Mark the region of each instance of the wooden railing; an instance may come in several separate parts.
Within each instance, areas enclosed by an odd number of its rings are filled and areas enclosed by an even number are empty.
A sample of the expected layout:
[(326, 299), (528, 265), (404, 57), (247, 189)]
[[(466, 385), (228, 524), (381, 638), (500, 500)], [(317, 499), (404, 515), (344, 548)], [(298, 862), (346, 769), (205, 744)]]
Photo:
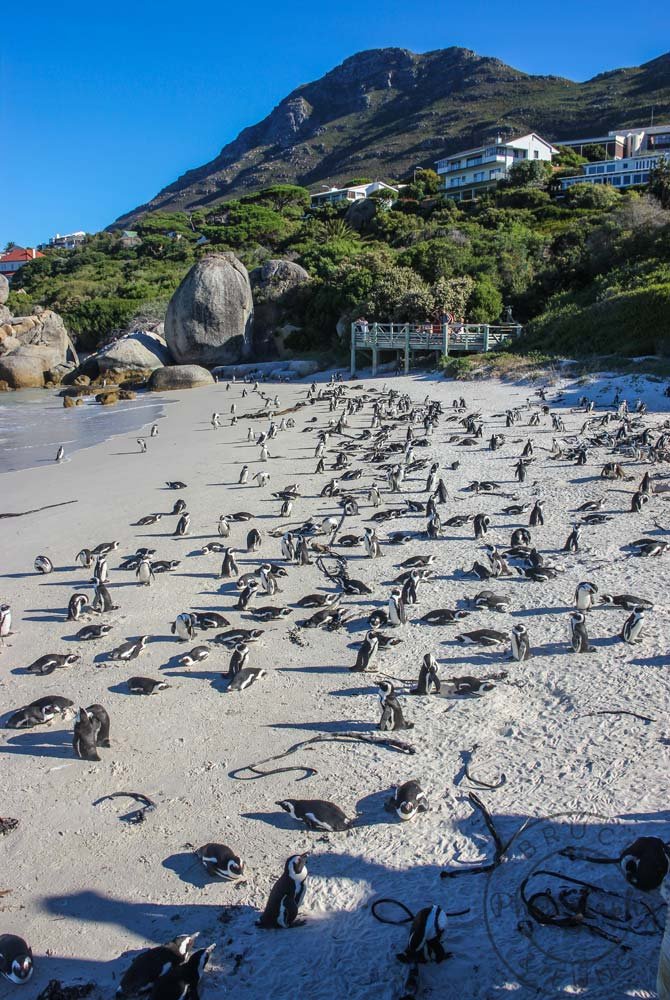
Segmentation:
[(517, 324), (469, 324), (453, 323), (431, 324), (395, 323), (371, 323), (358, 321), (351, 325), (351, 370), (354, 375), (356, 368), (356, 349), (371, 350), (373, 373), (377, 370), (378, 350), (394, 350), (403, 351), (405, 356), (405, 371), (409, 371), (409, 359), (411, 350), (439, 352), (447, 356), (452, 353), (483, 352), (498, 350), (521, 334), (523, 328)]

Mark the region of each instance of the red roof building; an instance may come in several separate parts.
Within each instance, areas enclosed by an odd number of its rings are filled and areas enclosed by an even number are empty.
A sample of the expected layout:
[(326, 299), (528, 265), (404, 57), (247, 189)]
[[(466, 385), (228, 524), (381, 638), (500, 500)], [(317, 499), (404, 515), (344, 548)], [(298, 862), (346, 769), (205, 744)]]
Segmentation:
[(44, 257), (44, 254), (33, 248), (14, 247), (9, 251), (0, 255), (0, 273), (10, 280), (23, 265), (34, 259)]

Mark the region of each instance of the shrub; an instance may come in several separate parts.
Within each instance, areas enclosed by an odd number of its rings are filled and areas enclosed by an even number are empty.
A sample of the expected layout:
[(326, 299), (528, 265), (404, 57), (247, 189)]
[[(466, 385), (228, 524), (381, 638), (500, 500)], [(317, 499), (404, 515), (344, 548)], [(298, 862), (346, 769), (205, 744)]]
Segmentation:
[(566, 203), (575, 208), (586, 209), (608, 209), (618, 204), (620, 200), (620, 193), (612, 185), (580, 183), (570, 187), (566, 195)]

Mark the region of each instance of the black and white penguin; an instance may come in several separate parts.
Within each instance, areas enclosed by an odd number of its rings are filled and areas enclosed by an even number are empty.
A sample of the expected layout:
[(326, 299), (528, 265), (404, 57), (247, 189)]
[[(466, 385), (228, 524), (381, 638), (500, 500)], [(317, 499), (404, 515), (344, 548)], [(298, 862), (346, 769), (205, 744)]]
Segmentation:
[(292, 817), (296, 821), (304, 823), (308, 829), (318, 832), (344, 832), (352, 826), (353, 820), (349, 819), (340, 807), (331, 802), (323, 800), (306, 800), (286, 799), (275, 803)]
[(235, 559), (235, 550), (231, 548), (226, 548), (219, 577), (224, 579), (234, 577), (239, 574), (239, 567)]
[(597, 585), (589, 581), (584, 581), (579, 583), (575, 591), (574, 599), (575, 605), (578, 611), (583, 611), (590, 610), (594, 604), (594, 598), (598, 591)]
[(73, 738), (73, 749), (78, 758), (89, 761), (101, 761), (97, 751), (97, 735), (100, 727), (98, 721), (93, 714), (80, 707), (76, 715)]
[(67, 621), (75, 621), (79, 620), (88, 603), (87, 595), (80, 593), (76, 593), (69, 599), (68, 608)]
[(34, 705), (30, 705), (13, 713), (7, 720), (5, 724), (5, 728), (19, 730), (32, 728), (38, 725), (43, 725), (47, 720), (42, 709)]
[(93, 581), (97, 584), (105, 584), (109, 580), (108, 565), (105, 555), (102, 554), (97, 557), (93, 571)]
[(398, 960), (407, 964), (439, 963), (451, 956), (446, 952), (441, 942), (442, 937), (447, 927), (447, 915), (438, 905), (422, 908), (414, 917), (406, 949), (397, 955)]
[(173, 508), (171, 512), (172, 515), (179, 515), (183, 513), (186, 509), (186, 502), (181, 498), (174, 502)]
[(624, 623), (620, 636), (624, 642), (631, 644), (636, 644), (642, 641), (641, 634), (644, 624), (644, 620), (645, 612), (643, 608), (639, 607), (634, 609), (632, 613)]
[(289, 617), (293, 612), (292, 608), (285, 606), (281, 607), (271, 606), (266, 606), (252, 611), (253, 616), (263, 622), (278, 620)]
[(137, 566), (136, 573), (136, 577), (141, 585), (145, 585), (148, 586), (155, 582), (155, 578), (152, 560), (146, 557), (140, 560)]
[(35, 558), (34, 567), (36, 571), (42, 574), (48, 574), (52, 572), (54, 568), (51, 560), (46, 555), (39, 555)]
[(52, 720), (58, 715), (63, 719), (72, 717), (73, 702), (69, 699), (56, 695), (44, 696), (30, 703), (29, 708), (35, 708), (42, 712), (45, 723)]
[(11, 631), (12, 618), (11, 605), (4, 603), (0, 605), (0, 639), (4, 639), (13, 633)]
[(178, 636), (181, 641), (189, 641), (193, 640), (195, 636), (197, 619), (195, 616), (189, 613), (180, 613), (171, 626), (171, 633)]
[(112, 625), (108, 624), (95, 624), (82, 627), (76, 634), (76, 638), (81, 641), (89, 641), (98, 639), (107, 635), (112, 629)]
[(408, 821), (414, 818), (418, 813), (429, 811), (430, 806), (426, 795), (418, 781), (411, 780), (394, 787), (393, 796), (385, 803), (386, 811), (395, 812), (401, 821)]
[(564, 552), (579, 552), (579, 549), (581, 537), (581, 525), (574, 525), (564, 544), (563, 549)]
[(254, 552), (260, 550), (262, 542), (260, 534), (258, 530), (254, 528), (248, 533), (246, 543), (247, 552)]
[(65, 454), (64, 446), (60, 445), (58, 449), (55, 460), (57, 463), (61, 463), (63, 461)]
[(490, 629), (481, 629), (459, 634), (454, 638), (463, 645), (501, 646), (507, 643), (509, 639), (506, 633)]
[(235, 606), (236, 610), (247, 610), (251, 601), (256, 594), (259, 586), (259, 582), (252, 578), (242, 590)]
[(111, 651), (108, 658), (114, 660), (128, 661), (137, 658), (143, 650), (149, 637), (147, 636), (141, 636), (136, 639), (125, 642)]
[(534, 527), (544, 525), (544, 500), (537, 499), (531, 511), (529, 518), (529, 526)]
[(244, 464), (242, 467), (238, 481), (238, 485), (243, 485), (247, 483), (248, 479), (249, 469), (248, 465)]
[(245, 643), (238, 643), (235, 647), (232, 654), (230, 662), (227, 677), (232, 678), (246, 666), (249, 658), (249, 646)]
[(183, 482), (179, 481), (166, 481), (166, 487), (171, 490), (179, 490), (187, 488), (187, 484)]
[(403, 585), (401, 593), (401, 601), (404, 607), (410, 604), (418, 604), (417, 586), (419, 578), (419, 570), (411, 570)]
[(268, 674), (264, 669), (255, 667), (245, 667), (237, 672), (230, 682), (227, 689), (228, 692), (240, 691), (244, 691), (259, 679), (264, 677)]
[(97, 723), (96, 743), (97, 747), (110, 748), (110, 720), (109, 715), (104, 707), (99, 704), (94, 704), (85, 709), (89, 716)]
[(160, 513), (153, 513), (155, 514), (148, 515), (141, 518), (136, 522), (136, 526), (149, 526), (157, 523), (161, 520), (163, 515)]
[(105, 585), (101, 583), (97, 583), (95, 587), (94, 598), (92, 604), (93, 610), (100, 612), (106, 612), (118, 610), (118, 606), (114, 605), (109, 591)]
[(653, 602), (643, 598), (633, 595), (626, 594), (616, 595), (603, 594), (601, 597), (601, 603), (606, 605), (624, 608), (626, 610), (633, 611), (637, 608), (649, 609), (653, 608)]
[(490, 518), (484, 514), (480, 513), (475, 515), (473, 522), (474, 534), (475, 539), (479, 539), (487, 534), (490, 523)]
[(374, 528), (366, 527), (364, 530), (364, 536), (363, 541), (367, 556), (371, 559), (381, 557), (381, 550), (378, 537)]
[(531, 655), (530, 645), (527, 630), (525, 626), (519, 623), (512, 628), (510, 637), (511, 649), (511, 656), (513, 660), (520, 662), (530, 659)]
[(641, 890), (646, 892), (658, 890), (670, 871), (670, 845), (657, 837), (640, 837), (622, 852), (619, 861), (620, 868), (627, 882)]
[(575, 653), (595, 652), (595, 648), (590, 645), (585, 622), (586, 622), (585, 615), (581, 612), (573, 612), (570, 617), (570, 643)]
[(265, 563), (260, 566), (258, 573), (263, 591), (270, 596), (272, 596), (279, 590), (276, 579), (272, 571), (272, 565), (269, 563)]
[(92, 553), (89, 549), (85, 548), (78, 552), (74, 560), (85, 568), (90, 569), (94, 562)]
[(407, 618), (404, 604), (402, 600), (402, 592), (400, 588), (394, 587), (391, 591), (388, 603), (388, 623), (393, 626), (403, 625), (407, 622)]
[(378, 683), (379, 692), (379, 699), (382, 709), (382, 713), (378, 728), (381, 731), (396, 731), (414, 728), (414, 724), (406, 721), (404, 718), (400, 704), (397, 698), (393, 684), (390, 681), (384, 680)]
[(512, 533), (510, 543), (510, 547), (525, 546), (531, 545), (531, 532), (526, 528), (516, 528)]
[(650, 500), (649, 494), (638, 490), (638, 491), (633, 494), (631, 501), (631, 512), (639, 513), (643, 510), (644, 506), (648, 504)]
[(349, 669), (354, 672), (361, 672), (366, 671), (374, 659), (376, 658), (379, 647), (379, 640), (373, 630), (368, 631), (364, 640), (359, 648), (355, 665)]
[(422, 624), (426, 624), (432, 626), (441, 626), (454, 623), (469, 616), (469, 612), (463, 610), (459, 610), (446, 608), (438, 608), (427, 612), (420, 620)]
[(148, 949), (135, 957), (121, 979), (115, 995), (122, 1000), (129, 1000), (149, 993), (158, 980), (176, 966), (180, 966), (190, 958), (193, 946), (198, 934), (181, 935), (166, 944)]
[(184, 666), (190, 666), (198, 662), (201, 662), (207, 659), (210, 654), (209, 647), (201, 645), (195, 647), (187, 653), (179, 657), (178, 664)]
[(208, 874), (214, 877), (233, 882), (239, 882), (244, 876), (244, 864), (241, 860), (227, 845), (216, 843), (209, 843), (199, 848), (195, 852)]
[(12, 934), (0, 934), (0, 974), (6, 979), (14, 984), (23, 985), (29, 981), (33, 973), (33, 959), (31, 947), (19, 936)]
[(304, 921), (297, 922), (297, 917), (300, 905), (304, 897), (308, 872), (306, 862), (308, 854), (293, 855), (286, 861), (283, 874), (274, 885), (271, 891), (264, 911), (257, 922), (257, 926), (266, 929), (278, 928), (279, 929), (302, 925)]
[(151, 695), (159, 691), (164, 690), (170, 687), (164, 680), (158, 680), (145, 677), (136, 676), (128, 679), (127, 683), (127, 687), (130, 693), (141, 695)]
[(441, 686), (438, 674), (438, 664), (436, 659), (431, 652), (425, 654), (423, 658), (418, 681), (417, 686), (410, 690), (410, 694), (417, 695), (429, 695), (433, 689), (438, 696), (441, 690)]
[(174, 570), (181, 564), (179, 560), (157, 560), (152, 563), (152, 569), (154, 573), (166, 573)]
[(174, 536), (183, 537), (187, 535), (189, 531), (191, 517), (188, 512), (184, 512), (177, 523), (174, 533)]
[(80, 654), (45, 654), (34, 661), (26, 668), (27, 672), (38, 675), (47, 675), (51, 673), (56, 669), (64, 668), (72, 665), (81, 659)]
[(192, 618), (196, 627), (201, 630), (207, 630), (211, 628), (222, 628), (230, 626), (230, 621), (223, 615), (217, 612), (209, 610), (201, 612), (190, 612)]

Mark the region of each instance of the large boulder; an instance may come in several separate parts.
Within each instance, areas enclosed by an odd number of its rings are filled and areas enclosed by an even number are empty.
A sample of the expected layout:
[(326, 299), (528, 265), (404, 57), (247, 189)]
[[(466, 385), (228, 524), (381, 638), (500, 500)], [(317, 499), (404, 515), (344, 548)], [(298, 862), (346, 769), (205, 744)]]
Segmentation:
[(260, 266), (252, 270), (249, 275), (254, 299), (254, 330), (253, 337), (254, 357), (276, 358), (280, 352), (281, 343), (276, 342), (278, 331), (286, 322), (296, 298), (296, 289), (310, 281), (310, 276), (306, 270), (295, 262), (281, 259), (270, 259)]
[(169, 303), (165, 321), (165, 336), (169, 350), (176, 361), (181, 364), (215, 365), (237, 362), (250, 355), (252, 345), (253, 303), (248, 271), (232, 253), (215, 253), (207, 256), (193, 266), (181, 283)]
[(40, 349), (43, 357), (47, 357), (47, 352), (51, 352), (53, 358), (52, 363), (47, 367), (55, 367), (68, 361), (78, 362), (77, 354), (70, 340), (67, 330), (61, 317), (51, 310), (45, 309), (33, 315), (24, 317), (14, 317), (10, 322), (13, 329), (13, 335), (26, 347), (35, 347)]
[(22, 353), (22, 348), (0, 357), (0, 380), (7, 382), (10, 387), (15, 389), (30, 388), (44, 388), (44, 369), (42, 361), (37, 357), (29, 353)]
[(196, 365), (175, 365), (156, 369), (152, 373), (148, 382), (148, 388), (152, 391), (162, 391), (184, 389), (215, 384), (213, 376), (207, 369)]
[(4, 275), (0, 275), (0, 305), (4, 305), (8, 299), (9, 291), (9, 283), (7, 279)]
[(140, 371), (149, 372), (171, 363), (172, 359), (165, 340), (160, 336), (149, 331), (137, 330), (118, 339), (87, 359), (87, 365), (97, 364), (98, 374), (104, 375), (110, 372)]
[(366, 198), (355, 201), (350, 204), (344, 216), (344, 222), (358, 232), (363, 233), (368, 231), (372, 222), (377, 214), (379, 206), (379, 202), (375, 199)]

